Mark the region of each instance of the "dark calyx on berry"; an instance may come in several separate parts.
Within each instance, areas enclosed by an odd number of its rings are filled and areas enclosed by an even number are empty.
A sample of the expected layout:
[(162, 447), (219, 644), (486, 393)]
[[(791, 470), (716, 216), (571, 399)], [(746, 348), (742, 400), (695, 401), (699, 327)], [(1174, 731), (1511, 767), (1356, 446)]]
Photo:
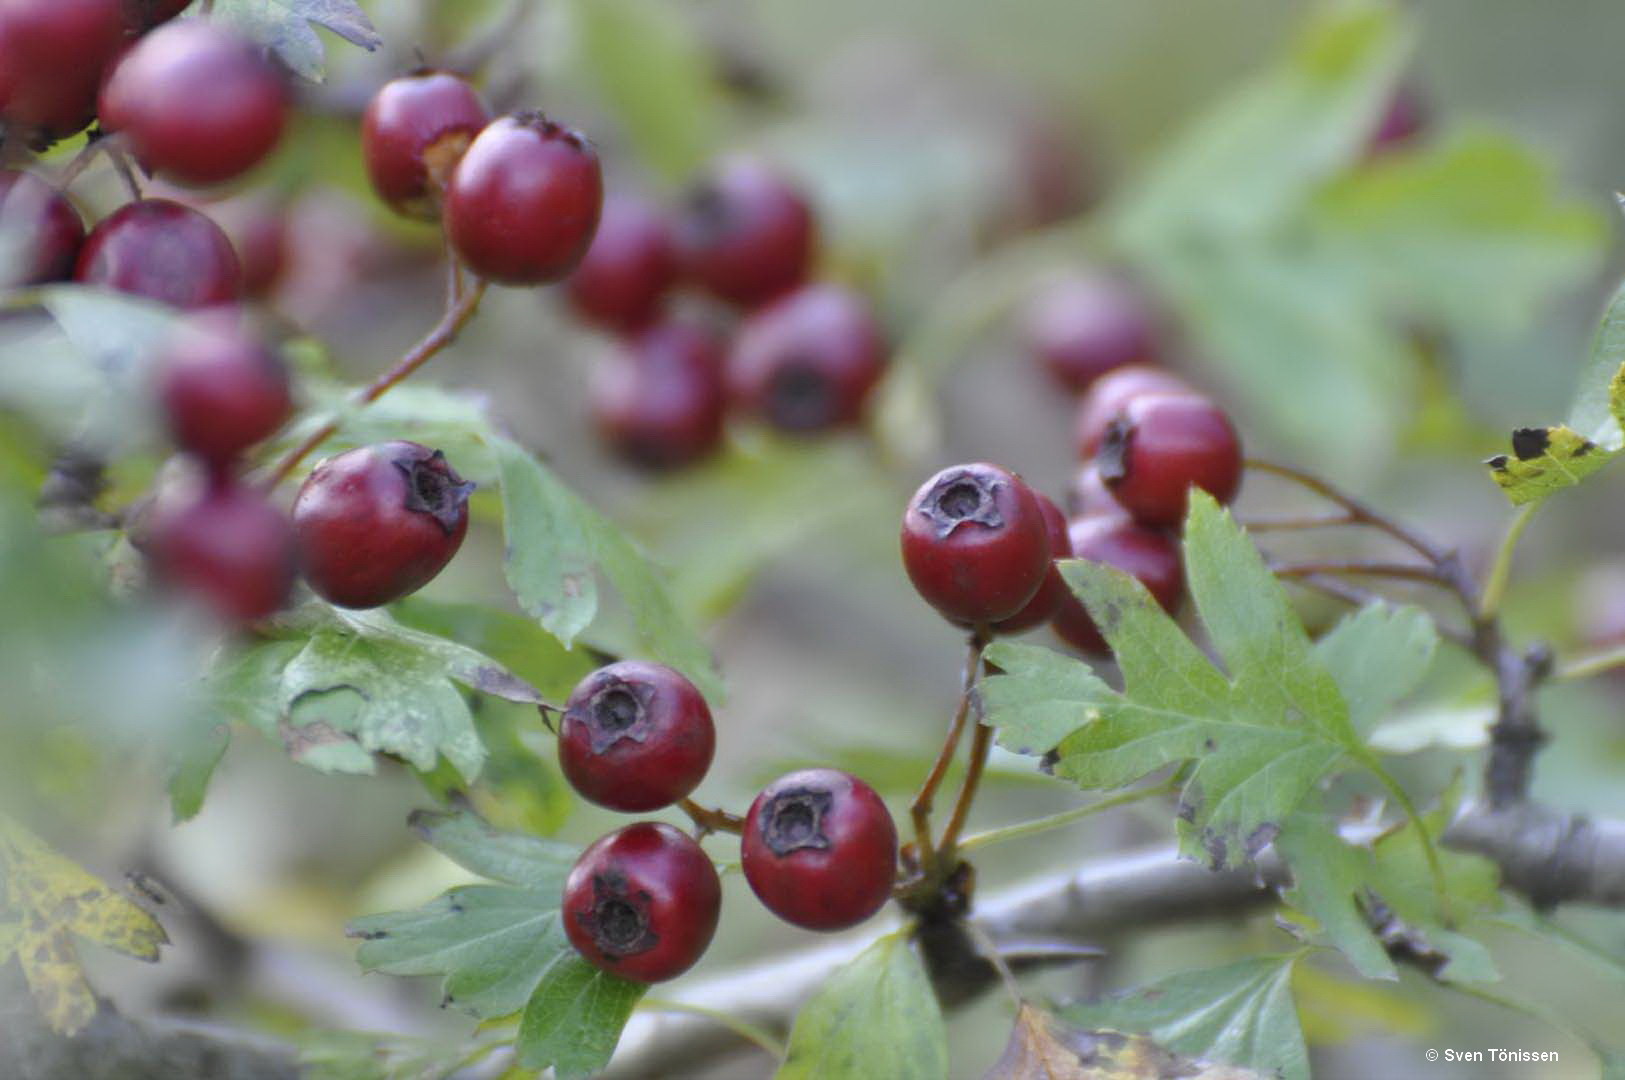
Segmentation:
[(644, 742), (649, 736), (651, 727), (647, 707), (655, 695), (651, 685), (629, 683), (612, 676), (596, 691), (580, 714), (589, 732), (592, 752), (599, 755), (621, 740)]
[(768, 847), (774, 854), (782, 857), (802, 849), (826, 850), (831, 846), (830, 838), (823, 832), (823, 820), (833, 804), (833, 794), (827, 789), (807, 787), (785, 790), (774, 794), (762, 809), (762, 835)]
[(598, 948), (608, 955), (623, 957), (645, 952), (658, 946), (659, 938), (650, 925), (649, 907), (651, 898), (648, 892), (632, 889), (624, 876), (613, 871), (593, 875), (592, 882), (594, 900), (590, 911), (577, 913), (578, 920), (592, 937)]
[(994, 528), (1003, 528), (1004, 520), (996, 501), (996, 493), (1000, 484), (998, 478), (968, 471), (951, 472), (941, 477), (922, 503), (922, 511), (935, 526), (939, 537), (946, 537), (961, 525), (971, 522)]
[(463, 480), (451, 467), (440, 450), (436, 450), (427, 458), (408, 456), (395, 458), (392, 463), (407, 479), (407, 492), (404, 504), (406, 509), (432, 516), (447, 535), (454, 534), (466, 521), (466, 503), (478, 485)]

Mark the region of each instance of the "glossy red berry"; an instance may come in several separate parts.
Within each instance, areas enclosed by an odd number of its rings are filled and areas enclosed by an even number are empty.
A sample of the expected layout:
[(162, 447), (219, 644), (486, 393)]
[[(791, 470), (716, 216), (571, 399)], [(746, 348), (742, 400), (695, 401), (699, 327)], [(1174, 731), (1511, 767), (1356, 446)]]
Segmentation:
[(1155, 316), (1139, 292), (1119, 278), (1093, 274), (1076, 274), (1051, 284), (1038, 296), (1025, 313), (1023, 333), (1029, 347), (1059, 384), (1073, 391), (1084, 391), (1100, 376), (1127, 365), (1152, 363), (1157, 357)]
[(1074, 442), (1081, 460), (1090, 461), (1097, 452), (1107, 428), (1129, 401), (1143, 394), (1191, 392), (1190, 386), (1177, 376), (1163, 369), (1144, 365), (1132, 365), (1113, 370), (1094, 383), (1079, 404), (1074, 427)]
[(990, 623), (1013, 616), (1035, 595), (1052, 566), (1044, 514), (1034, 492), (1016, 475), (994, 464), (974, 463), (944, 469), (921, 486), (911, 500), (903, 519), (901, 543), (905, 571), (922, 597), (951, 621), (969, 624)]
[[(1178, 547), (1166, 534), (1145, 528), (1118, 513), (1075, 518), (1068, 527), (1073, 558), (1106, 564), (1128, 573), (1140, 581), (1163, 608), (1172, 614), (1183, 596), (1184, 578)], [(1107, 643), (1082, 602), (1067, 588), (1052, 622), (1052, 628), (1061, 639), (1084, 653), (1101, 654), (1108, 650)]]
[(1092, 462), (1080, 467), (1074, 476), (1072, 485), (1068, 492), (1067, 509), (1070, 516), (1088, 516), (1100, 514), (1114, 514), (1127, 517), (1127, 512), (1116, 499), (1101, 477), (1098, 465)]
[(648, 983), (670, 980), (695, 964), (712, 940), (720, 916), (721, 885), (713, 864), (694, 840), (668, 824), (638, 823), (609, 834), (587, 848), (566, 879), (561, 911), (567, 936), (580, 955), (600, 969), (631, 980)]
[(811, 432), (860, 423), (867, 399), (883, 374), (886, 355), (884, 339), (868, 302), (857, 293), (837, 285), (817, 284), (799, 288), (749, 315), (741, 325), (728, 360), (729, 398), (741, 409), (786, 432)]
[(610, 809), (630, 813), (651, 811), (671, 805), (690, 794), (705, 776), (714, 755), (715, 731), (709, 708), (697, 688), (683, 674), (661, 664), (624, 660), (595, 671), (577, 684), (570, 697), (557, 734), (560, 766), (573, 787), (587, 800)]
[(620, 195), (606, 200), (598, 229), (583, 260), (566, 282), (566, 294), (574, 310), (584, 320), (610, 330), (629, 332), (646, 327), (659, 316), (663, 300), (678, 275), (678, 263), (670, 225), (657, 208), (642, 200)]
[(794, 771), (772, 782), (754, 800), (747, 815), (742, 842), (742, 868), (747, 881), (764, 905), (783, 920), (811, 930), (832, 931), (857, 925), (878, 911), (890, 896), (896, 875), (897, 831), (887, 808), (873, 789), (849, 773), (827, 768)]
[(85, 237), (84, 224), (77, 211), (62, 193), (32, 174), (0, 169), (0, 244), (6, 248), (6, 257), (0, 267), (0, 286), (32, 285), (61, 280), (71, 276), (78, 253)]
[(812, 212), (804, 194), (765, 163), (749, 157), (733, 157), (722, 162), (690, 195), (678, 223), (678, 243), (686, 275), (699, 286), (722, 300), (744, 306), (755, 306), (781, 295), (804, 281), (812, 263), (815, 235)]
[(362, 152), (371, 182), (379, 197), (399, 214), (422, 220), (439, 218), (441, 194), (458, 160), (488, 121), (488, 112), (477, 91), (465, 80), (450, 72), (424, 71), (390, 81), (378, 90), (365, 109), (362, 124)]
[(1038, 590), (1022, 609), (1014, 615), (993, 624), (994, 632), (1005, 635), (1019, 634), (1043, 625), (1053, 617), (1067, 591), (1067, 587), (1055, 565), (1055, 561), (1070, 558), (1071, 552), (1066, 518), (1052, 500), (1041, 493), (1034, 492), (1044, 519), (1051, 560), (1050, 568)]
[(338, 607), (376, 608), (412, 593), (434, 578), (455, 555), (468, 529), (467, 500), (475, 485), (463, 481), (440, 452), (409, 441), (394, 441), (353, 449), (320, 462), (306, 480), (294, 501), (293, 518), (306, 579), (314, 591)]
[(295, 554), (292, 534), (285, 516), (256, 491), (227, 482), (215, 482), (199, 495), (160, 509), (151, 525), (149, 548), (157, 578), (164, 583), (199, 600), (227, 623), (249, 624), (274, 614), (287, 600), (295, 578)]
[(102, 90), (103, 123), (112, 122), (126, 134), (136, 155), (148, 169), (182, 183), (203, 185), (222, 183), (240, 176), (266, 157), (279, 141), (286, 122), (289, 95), (282, 76), (254, 43), (213, 21), (186, 20), (162, 26), (143, 37), (117, 64)]
[(12, 132), (38, 147), (76, 133), (94, 119), (97, 93), (105, 69), (125, 41), (126, 27), (121, 0), (5, 0), (0, 3), (0, 118)]
[(219, 467), (228, 464), (245, 450), (276, 432), (290, 415), (292, 405), (288, 375), (279, 357), (236, 311), (205, 312), (186, 321), (162, 350), (158, 376), (158, 393), (172, 438), (177, 446)]
[(1242, 453), (1238, 435), (1225, 413), (1206, 398), (1188, 393), (1140, 396), (1128, 402), (1108, 428), (1097, 458), (1100, 474), (1118, 501), (1140, 524), (1156, 527), (1175, 527), (1183, 523), (1190, 487), (1201, 488), (1223, 504), (1233, 499), (1241, 483)]
[(708, 456), (720, 446), (723, 437), (724, 399), (721, 349), (710, 333), (702, 327), (674, 318), (663, 321), (620, 343), (593, 372), (590, 388), (590, 406), (597, 429), (607, 445), (626, 461), (647, 469), (679, 468)]
[(459, 161), (445, 190), (444, 213), (449, 238), (458, 257), (478, 276), (508, 285), (530, 285), (558, 281), (576, 268), (590, 244), (599, 221), (603, 198), (600, 163), (593, 145), (579, 133), (552, 122), (535, 112), (496, 119), (480, 132)]
[(95, 226), (81, 249), (75, 272), (75, 280), (149, 298), (181, 308), (195, 308), (238, 300), (241, 292), (241, 266), (228, 238), (212, 220), (197, 211), (168, 200), (150, 199), (126, 204)]

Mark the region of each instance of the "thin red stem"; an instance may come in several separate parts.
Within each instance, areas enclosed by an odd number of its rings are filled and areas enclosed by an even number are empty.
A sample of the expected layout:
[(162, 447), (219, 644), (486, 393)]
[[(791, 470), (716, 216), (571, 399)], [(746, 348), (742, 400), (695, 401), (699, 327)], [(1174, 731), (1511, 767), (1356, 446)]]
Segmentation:
[(739, 835), (744, 831), (745, 819), (720, 808), (707, 808), (688, 798), (679, 801), (678, 805), (691, 819), (701, 837), (714, 832), (723, 832)]
[(962, 681), (962, 689), (959, 702), (942, 745), (932, 767), (912, 800), (910, 808), (916, 839), (916, 854), (920, 868), (928, 875), (935, 869), (936, 853), (931, 836), (930, 817), (936, 793), (946, 774), (959, 744), (970, 709), (974, 685), (981, 666), (981, 657), (986, 644), (986, 636), (979, 630), (971, 635)]
[[(394, 365), (376, 378), (355, 397), (357, 405), (365, 405), (375, 401), (415, 372), (436, 355), (454, 342), (461, 331), (477, 310), (486, 286), (486, 282), (478, 281), (457, 302), (449, 307), (438, 324)], [(291, 450), (274, 468), (263, 483), (265, 490), (273, 489), (291, 474), (303, 459), (339, 430), (339, 421), (333, 420), (324, 424)]]

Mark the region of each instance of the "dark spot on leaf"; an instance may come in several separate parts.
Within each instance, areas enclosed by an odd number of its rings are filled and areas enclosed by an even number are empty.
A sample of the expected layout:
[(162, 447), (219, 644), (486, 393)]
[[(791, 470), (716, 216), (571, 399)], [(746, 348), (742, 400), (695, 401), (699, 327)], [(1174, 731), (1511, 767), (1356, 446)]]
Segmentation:
[(1209, 737), (1204, 740), (1204, 750), (1209, 753), (1212, 753), (1216, 748), (1216, 741), (1211, 737)]
[(389, 937), (388, 932), (380, 930), (376, 931), (359, 931), (352, 928), (346, 931), (346, 936), (355, 939), (370, 941), (380, 940)]
[(1189, 823), (1194, 823), (1197, 808), (1193, 802), (1181, 799), (1177, 807), (1176, 814), (1179, 819)]
[(1573, 450), (1572, 457), (1576, 459), (1586, 456), (1596, 448), (1596, 444), (1588, 439), (1583, 441), (1580, 445)]
[(1512, 434), (1511, 441), (1514, 454), (1519, 461), (1527, 461), (1540, 456), (1545, 453), (1550, 443), (1549, 429), (1541, 428), (1518, 428)]
[(1483, 463), (1496, 472), (1506, 472), (1508, 467), (1509, 462), (1507, 456), (1503, 455), (1497, 455), (1488, 459)]
[(1217, 869), (1226, 865), (1228, 853), (1228, 843), (1225, 837), (1214, 829), (1206, 829), (1203, 834), (1203, 846), (1209, 857), (1211, 867)]
[(1246, 839), (1245, 846), (1249, 858), (1254, 857), (1274, 840), (1280, 832), (1279, 826), (1273, 823), (1267, 822), (1260, 825), (1251, 832)]
[(464, 913), (465, 909), (462, 903), (457, 898), (453, 898), (448, 901), (448, 906), (450, 911), (455, 914), (460, 914)]
[(1052, 749), (1042, 756), (1039, 762), (1038, 769), (1042, 774), (1053, 776), (1055, 772), (1055, 768), (1061, 759), (1058, 749)]

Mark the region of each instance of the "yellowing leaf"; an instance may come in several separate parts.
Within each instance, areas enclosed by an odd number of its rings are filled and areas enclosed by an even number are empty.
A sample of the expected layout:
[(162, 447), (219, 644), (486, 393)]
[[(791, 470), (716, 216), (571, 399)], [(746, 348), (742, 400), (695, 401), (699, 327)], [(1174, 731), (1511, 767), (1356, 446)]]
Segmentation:
[(1556, 492), (1577, 484), (1606, 464), (1615, 455), (1566, 425), (1557, 425), (1549, 428), (1524, 428), (1514, 431), (1512, 437), (1512, 455), (1497, 455), (1486, 462), (1493, 479), (1515, 506), (1540, 500)]
[(59, 854), (26, 829), (8, 819), (0, 818), (0, 868), (3, 872), (4, 894), (0, 898), (0, 913), (21, 921), (0, 923), (0, 957), (16, 953), (32, 993), (48, 1023), (59, 1033), (72, 1036), (96, 1015), (96, 998), (83, 975), (73, 936), (82, 937), (139, 959), (156, 962), (160, 946), (168, 940), (161, 926), (142, 907)]
[(983, 1080), (1173, 1080), (1264, 1080), (1261, 1073), (1234, 1066), (1192, 1060), (1170, 1052), (1147, 1037), (1106, 1030), (1090, 1031), (1069, 1027), (1050, 1014), (1030, 1004), (1023, 1004), (1003, 1055)]

